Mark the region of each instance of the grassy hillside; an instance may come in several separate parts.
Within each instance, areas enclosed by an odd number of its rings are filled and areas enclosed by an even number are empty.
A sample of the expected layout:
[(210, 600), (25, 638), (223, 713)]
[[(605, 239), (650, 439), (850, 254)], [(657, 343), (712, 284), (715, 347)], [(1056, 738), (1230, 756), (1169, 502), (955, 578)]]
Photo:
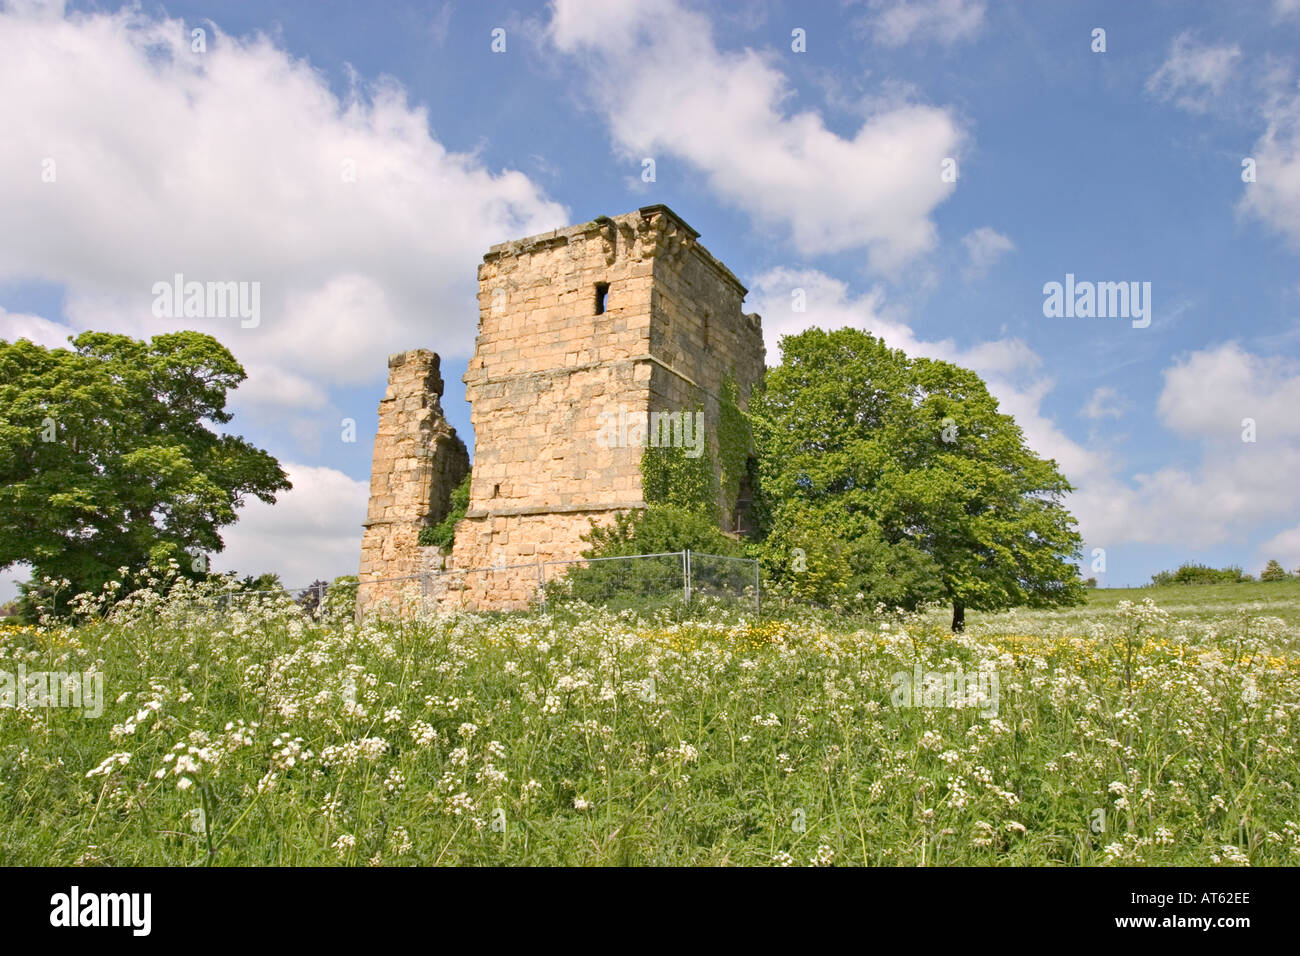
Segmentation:
[(1241, 608), (1269, 613), (1292, 612), (1300, 607), (1300, 579), (1275, 582), (1246, 582), (1210, 585), (1175, 585), (1160, 587), (1091, 589), (1089, 593), (1089, 608), (1113, 608), (1122, 600), (1139, 601), (1149, 597), (1161, 607), (1194, 611), (1199, 608)]
[(1297, 631), (1277, 614), (1247, 615), (1203, 601), (1178, 618), (1149, 605), (1122, 608), (1098, 594), (1097, 605), (1060, 615), (1037, 612), (986, 616), (957, 638), (928, 618), (755, 620), (730, 610), (683, 622), (576, 607), (547, 615), (453, 616), (394, 624), (311, 619), (286, 600), (223, 614), (211, 595), (182, 586), (166, 599), (139, 593), (82, 627), (0, 629), (0, 670), (94, 672), (106, 681), (102, 716), (57, 707), (0, 708), (0, 864), (697, 864), (824, 865), (1108, 864), (1295, 865), (1300, 862), (1299, 788), (1300, 662), (1288, 652)]
[(1056, 610), (1019, 610), (994, 614), (969, 613), (968, 620), (996, 629), (1015, 628), (1026, 621), (1046, 627), (1084, 628), (1091, 622), (1115, 621), (1122, 602), (1138, 603), (1149, 599), (1177, 620), (1205, 626), (1217, 622), (1230, 627), (1243, 618), (1273, 617), (1287, 625), (1281, 641), (1290, 651), (1300, 653), (1300, 581), (1278, 582), (1250, 582), (1215, 585), (1185, 585), (1124, 589), (1096, 589), (1088, 591), (1088, 603), (1081, 607)]

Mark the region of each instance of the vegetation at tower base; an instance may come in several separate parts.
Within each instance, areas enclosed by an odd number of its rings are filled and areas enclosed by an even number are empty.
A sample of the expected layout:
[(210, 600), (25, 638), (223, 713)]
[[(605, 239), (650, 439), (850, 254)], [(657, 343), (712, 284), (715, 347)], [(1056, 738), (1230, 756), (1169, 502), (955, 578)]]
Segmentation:
[(753, 430), (748, 416), (739, 406), (739, 388), (733, 375), (727, 374), (723, 380), (719, 397), (718, 445), (719, 449), (719, 480), (723, 496), (724, 516), (729, 516), (735, 511), (742, 482), (746, 475), (754, 445)]
[(275, 459), (240, 437), (213, 432), (206, 423), (227, 424), (233, 416), (226, 409), (227, 392), (245, 379), (245, 372), (226, 348), (210, 336), (188, 331), (154, 336), (148, 343), (117, 334), (86, 332), (73, 339), (72, 348), (47, 349), (25, 340), (0, 341), (0, 529), (0, 569), (22, 561), (31, 565), (38, 588), (46, 577), (62, 583), (51, 590), (67, 595), (100, 589), (105, 582), (120, 578), (119, 568), (136, 571), (174, 559), (189, 575), (206, 575), (205, 561), (194, 558), (222, 550), (221, 527), (236, 521), (236, 511), (250, 494), (268, 503), (291, 484)]
[(451, 493), (449, 499), (449, 512), (439, 523), (421, 529), (418, 536), (418, 543), (422, 546), (436, 546), (445, 550), (452, 547), (457, 523), (464, 518), (470, 501), (471, 474), (467, 473), (462, 481)]
[[(609, 525), (595, 525), (582, 539), (589, 544), (582, 557), (597, 558), (643, 555), (659, 555), (687, 550), (713, 555), (740, 557), (743, 549), (737, 542), (722, 532), (714, 521), (698, 509), (674, 504), (650, 504), (646, 508), (619, 513)], [(644, 608), (680, 603), (684, 580), (681, 558), (674, 556), (666, 558), (651, 557), (626, 561), (597, 561), (587, 565), (572, 566), (561, 580), (555, 582), (548, 590), (549, 597), (578, 599), (592, 604)]]
[(1076, 604), (1084, 597), (1076, 565), (1082, 542), (1061, 500), (1071, 487), (1052, 460), (1039, 459), (1025, 444), (1019, 427), (1003, 413), (977, 374), (942, 361), (909, 358), (866, 332), (850, 328), (827, 332), (816, 328), (782, 339), (782, 365), (772, 369), (750, 403), (758, 449), (764, 565), (773, 578), (818, 599), (861, 591), (867, 599), (895, 601), (906, 609), (938, 596), (953, 606), (953, 630), (963, 628), (965, 610)]

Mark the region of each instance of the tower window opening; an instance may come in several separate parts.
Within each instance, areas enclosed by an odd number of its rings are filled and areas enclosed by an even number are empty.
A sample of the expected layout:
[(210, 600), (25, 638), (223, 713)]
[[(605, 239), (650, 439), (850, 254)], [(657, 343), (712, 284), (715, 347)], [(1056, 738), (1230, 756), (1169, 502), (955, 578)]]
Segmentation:
[(595, 315), (604, 314), (606, 310), (606, 304), (609, 287), (608, 283), (597, 283), (595, 287)]

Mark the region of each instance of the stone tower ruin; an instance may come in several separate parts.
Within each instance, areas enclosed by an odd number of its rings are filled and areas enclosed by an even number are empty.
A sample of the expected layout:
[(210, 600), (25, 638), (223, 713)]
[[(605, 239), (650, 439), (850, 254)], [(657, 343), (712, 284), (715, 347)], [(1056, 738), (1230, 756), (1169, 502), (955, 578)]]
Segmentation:
[[(479, 322), (475, 353), (464, 379), (476, 439), (469, 505), (448, 557), (417, 544), (420, 528), (446, 516), (448, 495), (464, 475), (464, 447), (441, 416), (438, 356), (424, 350), (393, 355), (375, 446), (369, 515), (363, 541), (358, 602), (364, 610), (393, 599), (398, 590), (373, 581), (438, 570), (403, 591), (444, 607), (515, 608), (526, 606), (537, 588), (539, 562), (576, 559), (588, 545), (580, 539), (594, 522), (609, 522), (616, 513), (645, 506), (640, 467), (647, 437), (635, 427), (653, 414), (703, 409), (704, 439), (714, 462), (718, 461), (719, 396), (728, 375), (736, 384), (741, 409), (763, 371), (765, 354), (759, 317), (741, 310), (746, 288), (697, 241), (698, 233), (664, 205), (655, 206), (493, 246), (479, 268)], [(634, 422), (611, 442), (609, 422)]]

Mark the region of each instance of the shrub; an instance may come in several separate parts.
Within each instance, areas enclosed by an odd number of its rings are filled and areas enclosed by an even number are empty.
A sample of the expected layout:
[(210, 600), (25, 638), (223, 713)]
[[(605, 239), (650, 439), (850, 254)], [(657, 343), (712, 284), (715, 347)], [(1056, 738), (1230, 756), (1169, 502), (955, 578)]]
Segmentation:
[(1250, 576), (1245, 574), (1240, 567), (1232, 565), (1222, 569), (1215, 569), (1206, 565), (1197, 563), (1184, 563), (1175, 571), (1162, 571), (1152, 576), (1152, 586), (1185, 585), (1204, 585), (1234, 583), (1252, 580)]
[(335, 578), (328, 587), (326, 593), (326, 614), (331, 617), (341, 619), (351, 619), (355, 614), (357, 595), (359, 584), (357, 575), (346, 575)]
[(469, 504), (471, 481), (471, 476), (467, 474), (461, 484), (451, 492), (449, 503), (449, 512), (438, 524), (422, 528), (419, 533), (418, 542), (420, 546), (436, 546), (443, 549), (449, 549), (453, 544), (456, 525), (464, 518)]
[(1283, 581), (1287, 580), (1291, 577), (1277, 560), (1269, 560), (1268, 564), (1260, 576), (1260, 581)]
[[(587, 559), (673, 553), (688, 550), (727, 557), (742, 557), (742, 547), (696, 509), (672, 504), (651, 504), (646, 509), (620, 513), (609, 525), (595, 525), (583, 538), (590, 546), (582, 553)], [(548, 584), (548, 595), (576, 598), (587, 602), (604, 604), (660, 602), (677, 602), (684, 584), (681, 562), (675, 558), (647, 558), (635, 561), (602, 561), (583, 566), (571, 566), (563, 579)]]
[(326, 581), (317, 578), (310, 586), (299, 593), (296, 600), (305, 613), (314, 616), (320, 611), (323, 598), (329, 585)]

